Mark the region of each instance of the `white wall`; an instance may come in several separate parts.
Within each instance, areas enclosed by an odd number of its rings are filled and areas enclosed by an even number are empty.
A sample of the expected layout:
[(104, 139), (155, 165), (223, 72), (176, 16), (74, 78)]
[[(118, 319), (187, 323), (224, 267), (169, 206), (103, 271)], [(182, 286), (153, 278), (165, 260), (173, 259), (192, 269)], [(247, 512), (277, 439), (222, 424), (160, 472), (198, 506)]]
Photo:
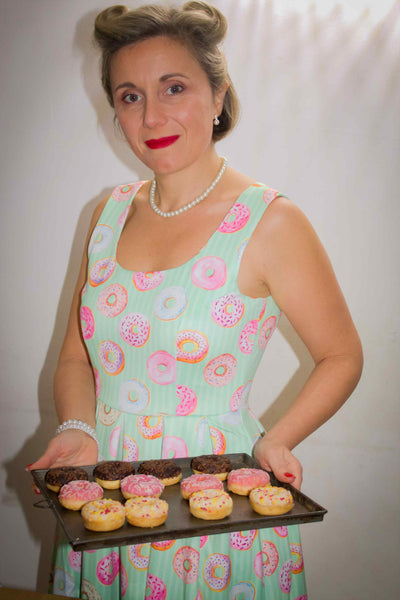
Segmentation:
[[(330, 255), (366, 350), (364, 376), (355, 393), (338, 415), (296, 449), (305, 469), (304, 491), (330, 510), (324, 522), (302, 526), (311, 600), (394, 600), (398, 598), (399, 496), (399, 254), (400, 64), (400, 3), (391, 0), (215, 0), (230, 20), (230, 28), (226, 48), (232, 76), (241, 97), (243, 113), (239, 128), (219, 147), (234, 167), (285, 192), (304, 210), (315, 226)], [(68, 307), (90, 215), (97, 201), (116, 184), (149, 176), (113, 133), (112, 118), (98, 83), (97, 56), (89, 41), (95, 12), (112, 2), (101, 0), (0, 0), (1, 73), (1, 209), (2, 331), (0, 451), (1, 536), (2, 552), (0, 581), (9, 586), (45, 590), (53, 529), (53, 515), (33, 507), (30, 478), (22, 469), (40, 454), (55, 428), (51, 382), (66, 322)], [(253, 393), (253, 407), (266, 425), (278, 418), (311, 369), (308, 354), (285, 319), (267, 351)]]

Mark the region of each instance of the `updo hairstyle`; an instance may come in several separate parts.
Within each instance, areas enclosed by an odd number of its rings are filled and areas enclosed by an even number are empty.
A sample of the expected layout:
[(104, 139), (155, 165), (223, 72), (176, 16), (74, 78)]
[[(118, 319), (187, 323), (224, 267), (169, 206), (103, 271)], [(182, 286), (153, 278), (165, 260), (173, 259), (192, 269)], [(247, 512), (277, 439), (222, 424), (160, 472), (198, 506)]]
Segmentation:
[(157, 5), (145, 5), (133, 10), (120, 5), (112, 6), (99, 13), (95, 21), (94, 37), (102, 52), (101, 71), (102, 84), (110, 104), (114, 107), (110, 77), (111, 60), (114, 54), (123, 47), (158, 36), (165, 36), (181, 43), (189, 50), (206, 74), (213, 92), (218, 91), (227, 81), (229, 86), (225, 95), (222, 112), (219, 116), (220, 124), (213, 127), (213, 141), (219, 141), (236, 125), (239, 113), (239, 102), (228, 73), (225, 57), (219, 46), (226, 34), (227, 23), (223, 14), (214, 7), (201, 0), (191, 0), (181, 8), (176, 8)]

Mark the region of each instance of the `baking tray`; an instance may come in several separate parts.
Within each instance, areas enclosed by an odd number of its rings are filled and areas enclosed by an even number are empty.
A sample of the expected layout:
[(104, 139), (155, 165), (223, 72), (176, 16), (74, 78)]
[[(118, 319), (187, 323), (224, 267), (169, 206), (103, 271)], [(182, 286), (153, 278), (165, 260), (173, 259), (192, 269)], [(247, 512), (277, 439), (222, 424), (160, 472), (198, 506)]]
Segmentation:
[[(257, 514), (251, 507), (248, 497), (231, 494), (233, 501), (233, 510), (230, 516), (220, 520), (208, 521), (195, 518), (190, 514), (188, 501), (182, 498), (179, 484), (165, 487), (161, 497), (168, 502), (169, 508), (168, 518), (164, 524), (155, 528), (139, 528), (126, 523), (122, 528), (108, 532), (93, 532), (85, 529), (80, 512), (67, 510), (59, 503), (57, 495), (46, 487), (44, 479), (47, 470), (35, 470), (31, 473), (47, 504), (53, 511), (68, 541), (75, 550), (90, 550), (121, 545), (149, 543), (174, 539), (254, 529), (300, 524), (322, 520), (327, 510), (294, 488), (290, 484), (278, 482), (270, 472), (271, 484), (284, 487), (291, 491), (294, 499), (294, 507), (289, 513), (277, 516), (265, 516)], [(226, 454), (231, 460), (233, 469), (248, 467), (259, 468), (259, 464), (247, 453)], [(181, 467), (184, 479), (193, 473), (190, 467), (192, 457), (173, 459)], [(125, 502), (120, 490), (104, 490), (104, 497)], [(84, 467), (92, 481), (94, 466)], [(134, 463), (136, 470), (142, 461)]]

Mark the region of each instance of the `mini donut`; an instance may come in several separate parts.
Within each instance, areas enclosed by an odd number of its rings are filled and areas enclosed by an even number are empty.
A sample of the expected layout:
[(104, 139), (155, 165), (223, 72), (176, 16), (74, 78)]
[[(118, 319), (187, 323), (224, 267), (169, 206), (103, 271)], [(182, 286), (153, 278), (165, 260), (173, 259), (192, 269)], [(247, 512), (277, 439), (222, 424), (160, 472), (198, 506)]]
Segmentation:
[(94, 480), (105, 489), (119, 489), (120, 487), (121, 480), (129, 475), (133, 475), (135, 472), (135, 468), (130, 462), (120, 461), (105, 461), (96, 465), (93, 471)]
[(159, 319), (165, 321), (175, 320), (179, 316), (185, 311), (188, 302), (186, 290), (182, 287), (178, 286), (170, 286), (160, 291), (156, 297), (154, 302), (153, 309), (155, 316)]
[(184, 330), (179, 332), (176, 337), (176, 345), (177, 351), (176, 358), (180, 361), (194, 364), (202, 361), (208, 352), (209, 346), (207, 338), (203, 333), (193, 330)]
[(256, 512), (263, 515), (278, 515), (287, 513), (293, 508), (294, 504), (293, 498), (291, 492), (284, 487), (266, 486), (264, 487), (257, 487), (251, 490), (249, 497), (252, 508)]
[(202, 455), (194, 458), (191, 461), (191, 467), (194, 473), (211, 474), (216, 475), (222, 482), (227, 478), (228, 474), (232, 469), (232, 465), (230, 460), (227, 456), (221, 455)]
[(89, 480), (89, 476), (85, 469), (80, 467), (68, 466), (58, 467), (49, 469), (46, 473), (45, 478), (45, 482), (48, 489), (57, 493), (59, 492), (61, 487), (71, 481), (76, 480)]
[(135, 313), (131, 312), (122, 318), (119, 324), (119, 332), (123, 340), (132, 347), (138, 348), (143, 346), (147, 343), (150, 333), (150, 324), (146, 316), (140, 313)]
[(126, 307), (128, 300), (128, 294), (126, 288), (119, 284), (111, 284), (100, 293), (97, 300), (97, 306), (100, 313), (105, 317), (112, 318), (119, 315)]
[(163, 491), (165, 486), (160, 480), (153, 476), (141, 474), (129, 475), (121, 480), (121, 492), (125, 499), (135, 498), (139, 496), (150, 497), (159, 497)]
[(214, 591), (219, 592), (224, 591), (227, 587), (230, 581), (231, 573), (231, 562), (229, 556), (219, 553), (209, 554), (204, 564), (203, 571), (204, 579), (209, 588)]
[(123, 526), (125, 522), (125, 507), (118, 501), (104, 498), (102, 499), (89, 502), (82, 507), (81, 514), (85, 528), (92, 531), (109, 531), (117, 529)]
[(109, 279), (115, 270), (116, 262), (113, 257), (108, 257), (99, 260), (94, 263), (91, 268), (89, 272), (89, 282), (92, 287), (96, 287)]
[(134, 272), (132, 276), (132, 280), (136, 288), (140, 291), (148, 291), (153, 289), (162, 283), (165, 277), (165, 272), (161, 271), (154, 271), (150, 272)]
[(200, 288), (208, 290), (215, 290), (223, 286), (226, 280), (227, 272), (226, 262), (222, 258), (215, 256), (207, 256), (198, 260), (194, 265), (191, 272), (191, 276), (193, 284)]
[(214, 322), (219, 326), (225, 328), (234, 327), (239, 322), (243, 315), (244, 311), (244, 304), (240, 297), (234, 293), (229, 293), (213, 301), (211, 305), (211, 316)]
[(139, 497), (130, 498), (125, 504), (126, 515), (129, 523), (137, 527), (154, 527), (159, 526), (165, 522), (168, 516), (168, 502), (157, 497), (145, 497), (141, 496)]
[(214, 387), (220, 387), (229, 384), (235, 376), (237, 369), (237, 360), (233, 355), (226, 353), (227, 354), (222, 354), (216, 357), (209, 362), (204, 369), (203, 374), (205, 381), (210, 385)]
[(123, 370), (125, 363), (124, 353), (118, 344), (109, 340), (105, 340), (100, 343), (98, 349), (98, 353), (101, 364), (104, 369), (108, 374), (113, 376), (119, 374)]
[(214, 489), (206, 489), (206, 490), (195, 492), (189, 497), (189, 508), (192, 515), (203, 520), (212, 520), (223, 519), (231, 514), (233, 507), (233, 502), (229, 494), (222, 490)]
[(148, 460), (141, 463), (138, 469), (139, 474), (151, 475), (158, 478), (166, 486), (174, 485), (180, 481), (182, 477), (182, 471), (181, 467), (171, 460), (154, 459), (152, 460)]
[(245, 204), (238, 202), (236, 202), (227, 214), (218, 229), (220, 233), (228, 234), (237, 232), (244, 227), (248, 221), (251, 213), (249, 208)]
[(176, 378), (176, 358), (166, 351), (158, 351), (149, 356), (147, 363), (147, 371), (151, 380), (160, 385), (168, 385), (174, 382)]
[(58, 497), (59, 502), (64, 508), (77, 511), (81, 509), (87, 502), (97, 500), (103, 498), (103, 490), (99, 484), (94, 482), (82, 480), (73, 480), (61, 487)]
[(81, 306), (80, 311), (80, 319), (82, 335), (84, 340), (88, 340), (92, 338), (94, 333), (95, 327), (95, 322), (93, 314), (90, 308), (86, 306)]
[(216, 475), (196, 473), (182, 480), (180, 486), (181, 494), (184, 499), (188, 499), (192, 493), (208, 489), (216, 489), (223, 490), (223, 483)]
[(252, 489), (268, 485), (270, 481), (269, 474), (260, 469), (250, 468), (242, 468), (240, 469), (236, 469), (230, 472), (228, 476), (227, 486), (229, 491), (231, 491), (236, 494), (245, 496), (249, 494)]

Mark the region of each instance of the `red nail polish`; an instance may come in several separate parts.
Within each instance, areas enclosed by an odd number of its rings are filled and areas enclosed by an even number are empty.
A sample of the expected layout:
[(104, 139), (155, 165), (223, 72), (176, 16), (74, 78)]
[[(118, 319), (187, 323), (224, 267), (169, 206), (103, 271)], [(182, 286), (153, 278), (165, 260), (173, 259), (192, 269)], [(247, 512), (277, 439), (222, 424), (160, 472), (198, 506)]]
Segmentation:
[(289, 477), (290, 478), (294, 477), (294, 475), (288, 472), (285, 472), (284, 475), (285, 477)]
[(28, 471), (30, 466), (34, 463), (29, 463), (31, 464), (28, 464), (25, 468), (26, 471)]

